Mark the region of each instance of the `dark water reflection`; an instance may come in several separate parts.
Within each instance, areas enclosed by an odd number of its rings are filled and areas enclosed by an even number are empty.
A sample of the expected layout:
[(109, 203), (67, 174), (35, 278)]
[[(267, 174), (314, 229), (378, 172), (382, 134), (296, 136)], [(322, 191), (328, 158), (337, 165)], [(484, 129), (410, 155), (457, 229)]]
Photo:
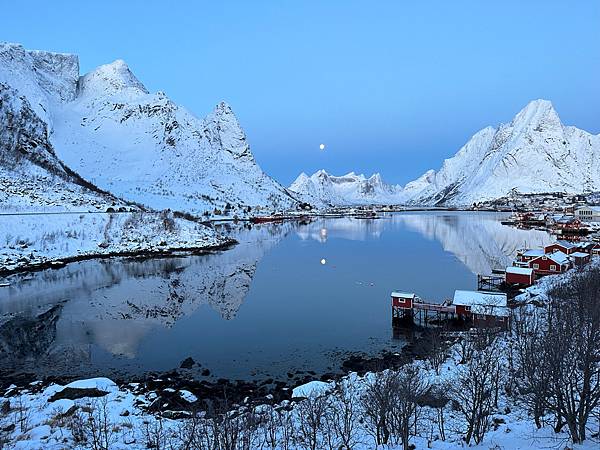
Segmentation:
[(140, 260), (120, 259), (74, 263), (62, 269), (12, 277), (10, 288), (0, 288), (0, 368), (11, 371), (29, 371), (41, 376), (49, 374), (83, 376), (99, 375), (128, 376), (173, 369), (189, 355), (215, 376), (228, 378), (279, 377), (297, 369), (325, 371), (335, 368), (337, 355), (346, 351), (372, 352), (402, 344), (393, 340), (390, 322), (389, 293), (392, 289), (413, 290), (423, 297), (439, 301), (451, 296), (455, 289), (474, 289), (477, 273), (489, 273), (491, 269), (508, 265), (517, 247), (544, 245), (552, 240), (545, 232), (518, 230), (501, 225), (495, 213), (431, 213), (396, 214), (373, 220), (345, 218), (317, 220), (310, 224), (265, 224), (251, 228), (230, 226), (228, 232), (241, 242), (231, 250), (206, 256)]

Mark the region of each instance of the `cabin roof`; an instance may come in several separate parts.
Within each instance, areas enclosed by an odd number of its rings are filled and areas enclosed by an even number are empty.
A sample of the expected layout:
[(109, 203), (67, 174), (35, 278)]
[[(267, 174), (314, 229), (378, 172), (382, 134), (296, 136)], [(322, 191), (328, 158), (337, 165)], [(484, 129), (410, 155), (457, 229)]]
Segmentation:
[(391, 295), (392, 297), (401, 298), (409, 298), (414, 299), (416, 296), (416, 294), (407, 292), (397, 291), (393, 291)]
[(581, 252), (575, 252), (570, 255), (576, 258), (580, 258), (587, 257), (591, 256), (587, 253)]
[(456, 290), (453, 299), (453, 305), (466, 306), (471, 306), (471, 312), (475, 314), (482, 314), (498, 316), (508, 316), (509, 312), (507, 306), (507, 298), (506, 294), (501, 293), (478, 291), (474, 291)]
[(540, 249), (529, 249), (524, 252), (523, 251), (523, 256), (537, 257), (540, 256), (545, 255), (544, 250)]
[(530, 261), (530, 263), (539, 259), (545, 257), (556, 263), (560, 265), (569, 263), (570, 262), (569, 258), (570, 257), (561, 251), (556, 251), (556, 252), (549, 254), (545, 254), (537, 257)]
[(551, 244), (546, 247), (557, 244), (563, 247), (564, 248), (569, 249), (577, 247), (577, 245), (568, 241), (562, 240), (558, 240), (555, 244)]
[(506, 268), (506, 273), (518, 274), (523, 275), (528, 275), (528, 276), (532, 275), (533, 271), (534, 270), (530, 268), (520, 267), (510, 266)]

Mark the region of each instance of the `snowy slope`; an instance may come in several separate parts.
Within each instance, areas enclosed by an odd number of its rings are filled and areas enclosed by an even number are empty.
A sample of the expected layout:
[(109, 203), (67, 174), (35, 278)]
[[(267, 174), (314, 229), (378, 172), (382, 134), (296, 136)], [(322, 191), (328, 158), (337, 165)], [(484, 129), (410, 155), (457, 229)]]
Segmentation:
[(74, 173), (61, 161), (57, 158), (47, 135), (47, 126), (24, 96), (20, 96), (17, 91), (4, 83), (0, 82), (0, 213), (15, 212), (101, 211), (114, 207), (131, 209), (126, 203), (91, 185)]
[(57, 156), (76, 172), (99, 187), (126, 199), (157, 209), (171, 209), (200, 214), (230, 205), (233, 211), (240, 213), (247, 207), (258, 207), (268, 211), (294, 207), (296, 202), (289, 192), (265, 174), (255, 162), (243, 131), (229, 106), (222, 102), (205, 119), (199, 119), (185, 109), (175, 104), (162, 92), (150, 94), (122, 60), (101, 66), (80, 78), (77, 56), (26, 50), (15, 44), (0, 44), (0, 80), (24, 97), (47, 128), (47, 134)]
[(600, 136), (591, 134), (571, 126), (564, 126), (550, 102), (545, 100), (534, 100), (518, 113), (510, 123), (501, 125), (497, 128), (488, 127), (480, 131), (451, 158), (445, 160), (440, 171), (430, 171), (405, 187), (403, 195), (407, 202), (415, 204), (440, 205), (469, 205), (478, 201), (489, 200), (505, 196), (511, 192), (532, 193), (557, 192), (582, 193), (600, 189)]
[(216, 246), (226, 242), (210, 228), (196, 222), (174, 217), (172, 213), (139, 212), (105, 214), (58, 214), (46, 215), (32, 214), (12, 216), (8, 215), (0, 216), (0, 271), (20, 269), (36, 264), (43, 264), (53, 261), (95, 255), (104, 255), (127, 252), (141, 253), (152, 252), (164, 252), (170, 249), (194, 249), (207, 246)]
[(374, 174), (368, 178), (362, 174), (358, 175), (352, 172), (342, 176), (334, 176), (329, 174), (324, 170), (319, 170), (311, 176), (301, 173), (288, 189), (299, 194), (303, 200), (316, 206), (349, 205), (382, 204), (390, 204), (399, 203), (401, 190), (400, 186), (386, 184), (378, 173)]

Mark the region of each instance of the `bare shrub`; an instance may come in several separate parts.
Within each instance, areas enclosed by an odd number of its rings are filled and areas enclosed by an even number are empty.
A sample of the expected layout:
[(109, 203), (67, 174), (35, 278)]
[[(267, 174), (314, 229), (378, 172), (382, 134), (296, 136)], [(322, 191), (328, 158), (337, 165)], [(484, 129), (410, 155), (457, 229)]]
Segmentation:
[(315, 450), (324, 448), (325, 442), (324, 429), (325, 431), (325, 422), (329, 407), (329, 400), (327, 396), (310, 395), (307, 399), (300, 401), (296, 407), (297, 421), (296, 437), (301, 447), (310, 450)]
[(87, 442), (93, 450), (108, 450), (113, 444), (117, 442), (118, 437), (117, 430), (111, 420), (108, 408), (108, 400), (106, 396), (101, 398), (92, 400), (88, 408), (82, 409), (84, 413), (83, 430), (85, 437), (84, 442)]
[(147, 449), (161, 450), (168, 449), (167, 445), (169, 441), (167, 434), (167, 430), (165, 429), (162, 416), (159, 415), (151, 420), (147, 420), (143, 422), (143, 435), (145, 444)]
[(469, 339), (467, 345), (471, 348), (466, 352), (472, 356), (459, 370), (457, 382), (453, 390), (452, 397), (467, 426), (465, 434), (465, 443), (470, 444), (472, 439), (477, 445), (481, 442), (491, 426), (491, 415), (494, 407), (497, 402), (499, 369), (500, 348), (494, 334), (486, 331), (478, 332), (475, 338)]
[(340, 383), (334, 391), (326, 417), (326, 421), (328, 430), (328, 435), (336, 448), (342, 448), (350, 450), (356, 446), (359, 442), (359, 436), (358, 421), (359, 409), (358, 407), (359, 399), (354, 390), (348, 388), (344, 383)]
[(401, 443), (406, 450), (410, 447), (409, 441), (411, 436), (418, 427), (419, 411), (419, 404), (428, 388), (418, 367), (413, 365), (408, 365), (397, 371), (386, 371), (375, 374), (373, 379), (367, 385), (361, 398), (361, 403), (365, 429), (374, 439), (376, 445), (386, 445), (392, 443)]

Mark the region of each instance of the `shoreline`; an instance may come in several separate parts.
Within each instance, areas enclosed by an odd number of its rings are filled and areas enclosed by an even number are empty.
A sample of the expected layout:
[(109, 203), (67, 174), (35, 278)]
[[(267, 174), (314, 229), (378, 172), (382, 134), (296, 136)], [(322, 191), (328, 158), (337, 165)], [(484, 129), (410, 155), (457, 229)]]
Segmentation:
[(57, 269), (62, 268), (71, 263), (96, 259), (100, 260), (104, 259), (124, 257), (159, 258), (178, 256), (179, 253), (183, 256), (209, 254), (218, 251), (227, 250), (238, 243), (235, 239), (225, 238), (220, 244), (203, 246), (183, 247), (174, 247), (163, 249), (152, 250), (146, 249), (110, 252), (106, 253), (95, 253), (76, 255), (69, 257), (52, 259), (43, 262), (30, 264), (10, 269), (0, 268), (0, 277), (6, 277), (20, 273), (36, 272), (48, 269)]
[[(317, 371), (309, 369), (298, 369), (288, 373), (288, 377), (262, 377), (255, 379), (211, 378), (198, 376), (204, 367), (194, 362), (195, 367), (180, 367), (161, 372), (149, 372), (145, 374), (125, 376), (104, 374), (92, 375), (88, 377), (74, 376), (40, 376), (27, 372), (4, 374), (0, 371), (0, 396), (31, 389), (33, 385), (37, 390), (42, 391), (54, 385), (64, 386), (100, 377), (105, 377), (113, 382), (122, 390), (132, 391), (136, 396), (154, 396), (161, 405), (168, 404), (167, 410), (178, 412), (195, 412), (208, 409), (212, 403), (226, 401), (232, 404), (250, 404), (256, 406), (268, 403), (279, 403), (293, 398), (293, 392), (296, 388), (313, 382), (326, 383), (336, 383), (354, 374), (361, 376), (374, 372), (388, 369), (396, 370), (405, 365), (418, 361), (426, 360), (432, 350), (428, 337), (433, 331), (415, 324), (409, 329), (418, 336), (396, 351), (385, 349), (373, 353), (346, 351), (336, 367), (330, 371)], [(182, 390), (190, 392), (200, 400), (191, 403), (180, 402), (175, 393)], [(447, 348), (452, 344), (453, 338), (447, 338)], [(150, 404), (146, 411), (153, 411)]]

